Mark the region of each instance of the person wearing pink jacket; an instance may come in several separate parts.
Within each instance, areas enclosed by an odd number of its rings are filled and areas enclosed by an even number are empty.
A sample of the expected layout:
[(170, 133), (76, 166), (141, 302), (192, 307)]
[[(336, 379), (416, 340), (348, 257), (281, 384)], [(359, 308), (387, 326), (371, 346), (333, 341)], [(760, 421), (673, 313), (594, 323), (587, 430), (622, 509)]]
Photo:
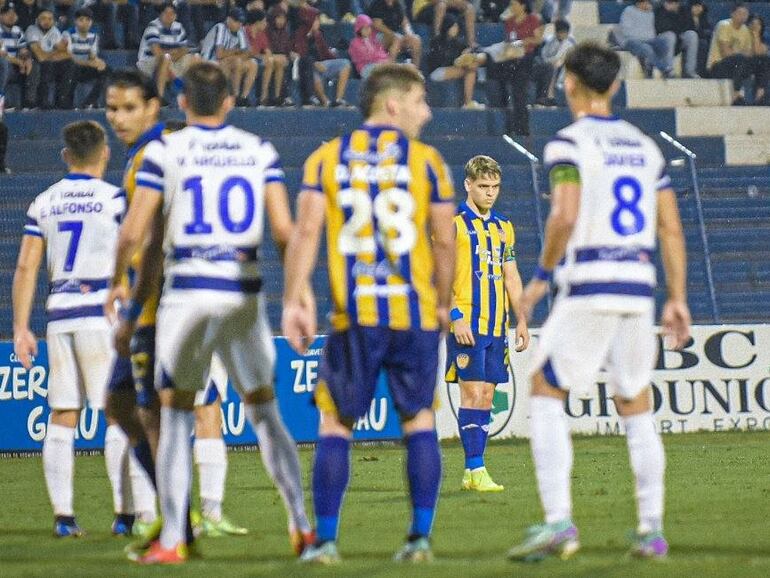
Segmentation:
[(372, 32), (372, 19), (365, 14), (361, 14), (356, 17), (354, 25), (355, 38), (351, 40), (348, 50), (351, 59), (355, 67), (362, 79), (366, 79), (376, 65), (385, 62), (393, 62), (395, 59), (395, 55), (389, 54), (382, 44)]

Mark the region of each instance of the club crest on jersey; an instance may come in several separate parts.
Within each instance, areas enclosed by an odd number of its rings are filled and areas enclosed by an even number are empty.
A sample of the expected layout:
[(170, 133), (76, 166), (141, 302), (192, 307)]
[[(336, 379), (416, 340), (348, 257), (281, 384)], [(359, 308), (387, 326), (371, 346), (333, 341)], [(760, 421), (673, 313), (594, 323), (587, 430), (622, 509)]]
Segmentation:
[(465, 369), (469, 365), (470, 359), (469, 355), (464, 353), (456, 355), (456, 364), (459, 369)]

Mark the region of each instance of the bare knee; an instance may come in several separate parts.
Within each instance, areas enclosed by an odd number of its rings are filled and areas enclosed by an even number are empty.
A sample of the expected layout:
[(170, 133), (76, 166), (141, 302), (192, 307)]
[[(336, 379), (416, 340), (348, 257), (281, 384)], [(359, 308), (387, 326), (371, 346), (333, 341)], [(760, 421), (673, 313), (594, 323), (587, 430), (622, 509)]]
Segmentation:
[(68, 409), (66, 410), (52, 410), (50, 416), (50, 423), (56, 425), (69, 428), (76, 428), (81, 409)]
[(330, 412), (322, 411), (319, 427), (319, 435), (322, 437), (341, 437), (347, 439), (352, 439), (352, 434), (353, 420), (342, 419), (334, 412)]
[(429, 431), (435, 429), (435, 415), (432, 409), (421, 409), (416, 415), (406, 418), (402, 418), (402, 431), (405, 437), (406, 436), (419, 431)]
[(651, 397), (651, 390), (648, 386), (638, 395), (630, 400), (621, 398), (620, 396), (616, 396), (613, 398), (619, 414), (620, 416), (625, 417), (647, 413), (652, 410)]
[(540, 370), (533, 375), (531, 385), (531, 396), (552, 397), (563, 401), (567, 399), (568, 395), (567, 391), (556, 387), (552, 385), (546, 380), (542, 370)]

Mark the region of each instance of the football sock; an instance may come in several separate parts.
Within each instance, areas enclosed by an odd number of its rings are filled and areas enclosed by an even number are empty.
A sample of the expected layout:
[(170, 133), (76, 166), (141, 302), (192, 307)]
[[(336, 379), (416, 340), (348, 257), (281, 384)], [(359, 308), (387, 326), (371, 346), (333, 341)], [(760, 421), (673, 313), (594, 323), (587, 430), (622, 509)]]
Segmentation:
[(73, 516), (73, 483), (74, 461), (74, 441), (75, 429), (55, 424), (49, 422), (46, 437), (44, 441), (42, 453), (44, 473), (49, 496), (55, 515), (60, 516)]
[(114, 512), (121, 514), (134, 514), (134, 507), (129, 465), (129, 445), (127, 437), (118, 425), (109, 425), (106, 430), (104, 452), (107, 473), (112, 487)]
[(406, 437), (407, 462), (406, 466), (413, 512), (412, 524), (410, 530), (410, 536), (429, 536), (433, 522), (440, 487), (442, 466), (440, 449), (436, 430), (414, 432)]
[(550, 524), (571, 518), (570, 480), (573, 458), (572, 444), (567, 419), (562, 401), (556, 398), (541, 396), (533, 396), (530, 401), (531, 413), (531, 446), (540, 496), (545, 515), (546, 522)]
[(283, 423), (275, 399), (265, 403), (245, 405), (245, 415), (257, 434), (261, 457), (264, 465), (279, 491), (282, 497), (289, 516), (289, 526), (291, 530), (297, 529), (305, 533), (312, 529), (305, 510), (300, 463), (296, 444)]
[(145, 470), (152, 485), (157, 489), (157, 483), (155, 463), (148, 440), (144, 439), (137, 444), (133, 449), (134, 456), (141, 467)]
[(652, 413), (646, 413), (622, 418), (625, 424), (630, 461), (636, 482), (636, 494), (638, 506), (639, 522), (639, 533), (647, 533), (653, 531), (662, 531), (662, 521), (664, 505), (664, 488), (665, 456), (662, 441), (655, 429), (655, 425)]
[(312, 482), (314, 507), (317, 526), (316, 530), (318, 543), (337, 540), (339, 518), (342, 501), (349, 480), (350, 466), (350, 442), (346, 438), (334, 436), (321, 436), (316, 445)]
[(129, 459), (129, 468), (131, 480), (134, 508), (138, 520), (144, 523), (153, 523), (157, 517), (156, 504), (157, 496), (154, 486), (146, 472), (139, 463), (134, 454), (131, 453)]
[(199, 471), (199, 480), (202, 515), (216, 521), (220, 521), (222, 516), (222, 505), (224, 496), (227, 467), (227, 450), (224, 440), (220, 438), (196, 439), (193, 448), (193, 455)]
[(472, 470), (484, 467), (484, 453), (488, 435), (489, 425), (491, 414), (491, 410), (474, 409), (461, 407), (458, 412), (458, 423), (461, 439), (465, 454), (465, 467)]
[(158, 488), (163, 519), (163, 527), (160, 538), (161, 546), (166, 549), (174, 548), (186, 538), (186, 526), (188, 519), (189, 494), (192, 475), (191, 465), (190, 437), (194, 424), (194, 412), (167, 407), (161, 407), (160, 435), (157, 460)]

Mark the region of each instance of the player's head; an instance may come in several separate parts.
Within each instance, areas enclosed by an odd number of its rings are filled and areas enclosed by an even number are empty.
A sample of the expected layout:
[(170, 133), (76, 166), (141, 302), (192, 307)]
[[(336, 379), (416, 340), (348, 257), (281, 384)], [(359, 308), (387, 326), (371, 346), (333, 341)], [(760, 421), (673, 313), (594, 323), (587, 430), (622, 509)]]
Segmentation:
[(180, 106), (188, 116), (188, 125), (190, 116), (199, 117), (221, 117), (222, 122), (233, 106), (233, 100), (229, 93), (228, 81), (222, 69), (217, 65), (211, 62), (199, 62), (190, 66), (184, 76), (184, 86), (183, 93), (180, 97)]
[(464, 167), (465, 174), (464, 186), (469, 198), (482, 213), (488, 212), (494, 205), (500, 192), (501, 168), (497, 161), (486, 155), (477, 155), (470, 159)]
[(136, 69), (118, 69), (112, 73), (106, 91), (106, 116), (109, 123), (118, 138), (125, 144), (130, 145), (136, 142), (140, 136), (158, 122), (160, 103), (153, 80)]
[(431, 114), (426, 98), (424, 79), (418, 69), (410, 65), (392, 64), (382, 64), (375, 67), (362, 86), (359, 105), (364, 118), (368, 122), (387, 124), (394, 126), (404, 132), (408, 138), (417, 138), (424, 125), (430, 120)]
[(109, 159), (109, 148), (106, 142), (105, 130), (95, 121), (87, 120), (85, 121), (77, 121), (66, 125), (62, 131), (62, 136), (64, 143), (64, 148), (62, 152), (62, 157), (72, 173), (84, 169), (97, 169), (101, 175)]
[(618, 88), (617, 76), (620, 69), (620, 60), (616, 52), (593, 42), (582, 42), (568, 52), (565, 61), (565, 93), (573, 113), (585, 102), (603, 102), (608, 106), (614, 94)]

